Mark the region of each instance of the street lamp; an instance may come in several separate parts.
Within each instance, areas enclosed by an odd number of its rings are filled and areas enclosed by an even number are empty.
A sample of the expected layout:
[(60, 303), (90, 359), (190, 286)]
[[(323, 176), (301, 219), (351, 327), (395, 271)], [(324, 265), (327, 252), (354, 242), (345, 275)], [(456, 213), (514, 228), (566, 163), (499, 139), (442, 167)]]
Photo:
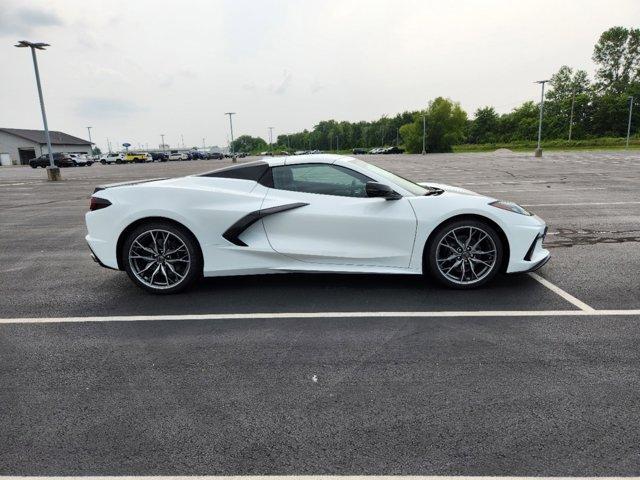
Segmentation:
[(165, 134), (160, 134), (161, 138), (161, 145), (163, 153), (164, 153), (165, 149), (165, 142), (164, 140)]
[(551, 80), (542, 80), (534, 82), (535, 83), (541, 84), (541, 96), (539, 117), (539, 121), (538, 138), (537, 147), (535, 151), (535, 157), (542, 157), (541, 139), (542, 127), (543, 116), (544, 98), (544, 94), (545, 84)]
[(85, 127), (87, 128), (89, 137), (91, 151), (91, 155), (93, 155), (93, 144), (91, 136), (91, 131), (92, 127), (90, 126)]
[(29, 47), (31, 50), (37, 86), (46, 138), (48, 150), (49, 161), (50, 165), (47, 168), (47, 173), (48, 179), (53, 181), (60, 180), (61, 176), (59, 168), (55, 166), (52, 150), (50, 136), (46, 114), (37, 60), (35, 50), (42, 50), (51, 45), (44, 43), (34, 43), (23, 40), (17, 43), (14, 47), (25, 48)]
[(629, 106), (629, 110), (628, 125), (626, 143), (626, 147), (628, 150), (629, 144), (630, 132), (631, 128), (632, 112), (634, 98), (633, 96), (629, 96), (629, 101), (630, 99)]
[(426, 116), (424, 113), (422, 116), (423, 121), (423, 125), (422, 148), (422, 155), (426, 155)]
[(275, 127), (268, 127), (269, 131), (269, 149), (272, 150), (272, 146), (273, 128)]
[(229, 116), (230, 128), (231, 141), (230, 146), (230, 153), (232, 158), (232, 162), (235, 163), (238, 161), (233, 153), (233, 144), (234, 140), (233, 135), (233, 131), (232, 116), (236, 114), (235, 112), (227, 112), (224, 114)]

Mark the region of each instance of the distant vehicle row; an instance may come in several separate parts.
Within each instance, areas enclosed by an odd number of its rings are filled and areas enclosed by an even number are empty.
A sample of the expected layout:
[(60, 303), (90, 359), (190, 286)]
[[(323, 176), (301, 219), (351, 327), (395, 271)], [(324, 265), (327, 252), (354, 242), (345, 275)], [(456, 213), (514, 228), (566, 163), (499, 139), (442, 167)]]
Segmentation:
[[(77, 153), (53, 153), (54, 165), (58, 167), (90, 166), (95, 162), (85, 154)], [(30, 160), (29, 165), (33, 168), (39, 168), (37, 167), (45, 168), (50, 165), (50, 161), (48, 153)]]
[[(159, 161), (159, 162), (172, 161), (203, 160), (230, 158), (232, 155), (215, 152), (191, 151), (171, 151), (167, 153), (163, 152), (114, 152), (102, 155), (98, 161), (103, 164), (141, 163)], [(235, 156), (243, 157), (247, 154), (239, 154)]]

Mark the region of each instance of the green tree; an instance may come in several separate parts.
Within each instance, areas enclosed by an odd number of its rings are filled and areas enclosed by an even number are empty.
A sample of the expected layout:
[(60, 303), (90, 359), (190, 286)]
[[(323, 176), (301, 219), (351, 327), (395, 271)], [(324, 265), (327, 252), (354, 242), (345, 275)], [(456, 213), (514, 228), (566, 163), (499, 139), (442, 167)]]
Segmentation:
[(471, 143), (493, 143), (497, 141), (498, 134), (499, 116), (493, 107), (486, 107), (477, 109), (473, 119), (469, 127), (469, 136), (468, 141)]
[(626, 92), (629, 86), (640, 81), (640, 29), (628, 28), (617, 26), (603, 32), (594, 48), (592, 59), (598, 66), (596, 73), (596, 78), (599, 88), (609, 93), (621, 93)]
[(268, 143), (263, 139), (259, 137), (254, 137), (247, 135), (243, 135), (235, 139), (232, 143), (232, 148), (234, 152), (244, 152), (248, 153), (266, 149)]
[(452, 145), (462, 142), (465, 137), (465, 130), (467, 122), (467, 114), (458, 103), (442, 97), (430, 101), (426, 111), (415, 113), (413, 123), (402, 126), (400, 131), (406, 150), (410, 153), (419, 153), (422, 149), (422, 134), (423, 130), (422, 115), (426, 115), (426, 146), (428, 152), (452, 152)]

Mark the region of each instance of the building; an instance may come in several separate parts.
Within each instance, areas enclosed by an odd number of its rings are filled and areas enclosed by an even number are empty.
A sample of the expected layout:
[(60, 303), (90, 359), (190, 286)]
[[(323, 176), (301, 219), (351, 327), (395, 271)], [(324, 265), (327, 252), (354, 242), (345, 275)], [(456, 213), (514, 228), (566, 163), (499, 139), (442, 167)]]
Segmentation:
[[(46, 138), (44, 130), (36, 130), (5, 128), (0, 128), (0, 157), (10, 158), (10, 163), (16, 165), (28, 165), (30, 159), (35, 158), (48, 152), (47, 147)], [(91, 154), (91, 144), (89, 141), (60, 132), (56, 131), (50, 131), (51, 144), (53, 152), (76, 153), (82, 153)]]

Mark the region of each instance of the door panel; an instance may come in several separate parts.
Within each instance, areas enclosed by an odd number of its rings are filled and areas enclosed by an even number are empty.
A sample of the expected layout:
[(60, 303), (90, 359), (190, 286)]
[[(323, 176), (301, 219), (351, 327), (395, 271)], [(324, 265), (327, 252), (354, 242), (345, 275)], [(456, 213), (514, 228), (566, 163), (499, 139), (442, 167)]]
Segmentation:
[(315, 263), (397, 267), (408, 268), (413, 248), (416, 230), (416, 218), (413, 210), (406, 198), (390, 201), (380, 198), (338, 196), (274, 189), (269, 189), (262, 208), (295, 203), (305, 203), (309, 205), (262, 218), (269, 242), (276, 251), (302, 261)]

